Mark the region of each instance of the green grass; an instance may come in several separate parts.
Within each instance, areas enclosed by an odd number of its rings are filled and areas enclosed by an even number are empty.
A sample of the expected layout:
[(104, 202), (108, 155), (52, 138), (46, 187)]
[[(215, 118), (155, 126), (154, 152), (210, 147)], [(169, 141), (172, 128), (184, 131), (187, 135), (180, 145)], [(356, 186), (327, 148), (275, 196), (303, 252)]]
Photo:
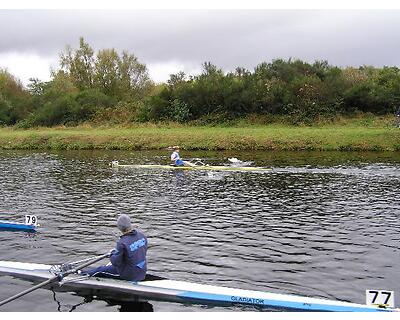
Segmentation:
[(343, 121), (336, 124), (327, 124), (311, 127), (297, 127), (279, 124), (257, 125), (246, 125), (231, 127), (219, 127), (168, 125), (141, 125), (128, 128), (82, 127), (68, 128), (64, 127), (50, 128), (40, 128), (28, 130), (19, 130), (11, 128), (0, 128), (0, 149), (41, 149), (64, 150), (94, 149), (127, 150), (154, 149), (162, 149), (174, 145), (178, 145), (187, 150), (291, 150), (352, 151), (400, 151), (400, 129), (381, 123), (365, 123), (358, 121)]

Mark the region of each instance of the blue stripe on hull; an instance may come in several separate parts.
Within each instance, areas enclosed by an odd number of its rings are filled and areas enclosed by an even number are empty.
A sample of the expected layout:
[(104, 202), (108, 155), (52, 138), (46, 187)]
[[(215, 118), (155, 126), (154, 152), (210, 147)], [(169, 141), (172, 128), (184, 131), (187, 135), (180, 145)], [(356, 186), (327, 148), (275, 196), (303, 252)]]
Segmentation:
[(271, 307), (287, 309), (291, 309), (309, 311), (321, 311), (344, 312), (389, 312), (393, 310), (382, 308), (368, 308), (367, 306), (359, 305), (360, 306), (343, 305), (337, 304), (337, 305), (301, 302), (278, 300), (271, 300), (260, 298), (253, 298), (234, 296), (230, 295), (201, 293), (197, 292), (186, 291), (178, 296), (184, 299), (200, 300), (205, 301), (212, 301), (218, 303), (244, 304), (262, 307)]
[(4, 223), (0, 223), (0, 230), (20, 231), (31, 232), (35, 232), (36, 230), (34, 225), (29, 225), (13, 223), (6, 223), (2, 222)]

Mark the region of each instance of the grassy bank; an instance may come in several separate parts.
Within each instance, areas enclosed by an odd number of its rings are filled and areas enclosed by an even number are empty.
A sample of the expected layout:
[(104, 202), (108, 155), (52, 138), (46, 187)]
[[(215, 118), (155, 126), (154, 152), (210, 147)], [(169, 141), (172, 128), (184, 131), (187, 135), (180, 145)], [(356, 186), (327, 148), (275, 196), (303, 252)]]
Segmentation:
[(19, 130), (11, 128), (0, 128), (0, 149), (41, 149), (64, 150), (93, 149), (126, 150), (153, 149), (162, 149), (172, 145), (180, 145), (187, 150), (296, 150), (359, 151), (400, 151), (400, 129), (390, 126), (368, 126), (352, 122), (333, 125), (326, 125), (315, 127), (296, 127), (274, 124), (261, 126), (221, 127), (165, 126), (150, 125), (127, 128), (95, 128), (87, 127), (65, 128), (41, 128), (29, 130)]

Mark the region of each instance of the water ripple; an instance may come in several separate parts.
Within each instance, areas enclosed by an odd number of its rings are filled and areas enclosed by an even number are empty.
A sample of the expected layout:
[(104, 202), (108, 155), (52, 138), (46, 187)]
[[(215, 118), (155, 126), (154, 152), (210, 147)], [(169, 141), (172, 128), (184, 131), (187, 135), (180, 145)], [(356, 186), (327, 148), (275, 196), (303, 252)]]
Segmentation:
[[(119, 236), (114, 222), (119, 213), (129, 213), (135, 223), (147, 233), (149, 240), (149, 265), (151, 272), (175, 279), (220, 285), (336, 299), (363, 303), (365, 289), (382, 288), (399, 291), (400, 277), (397, 270), (400, 260), (399, 251), (400, 203), (397, 199), (400, 182), (400, 161), (387, 155), (380, 157), (375, 154), (370, 162), (363, 156), (354, 156), (353, 160), (335, 155), (333, 163), (326, 163), (319, 154), (304, 160), (289, 153), (279, 161), (268, 153), (259, 154), (253, 159), (246, 159), (246, 152), (242, 156), (243, 160), (254, 160), (256, 165), (273, 166), (273, 170), (267, 174), (228, 172), (221, 173), (136, 170), (114, 170), (107, 164), (116, 158), (126, 163), (159, 163), (167, 158), (153, 152), (61, 152), (57, 153), (0, 151), (0, 207), (1, 219), (22, 220), (25, 214), (34, 214), (39, 217), (42, 228), (36, 235), (28, 235), (20, 233), (0, 232), (0, 259), (51, 263), (83, 258), (108, 251)], [(14, 293), (26, 289), (26, 283), (3, 276), (0, 280), (0, 297), (9, 296), (11, 282), (15, 284)], [(41, 311), (55, 311), (57, 307), (47, 293), (42, 292), (27, 298), (41, 303)], [(200, 306), (188, 306), (154, 302), (155, 310), (183, 311), (204, 309)], [(29, 311), (30, 306), (22, 300), (12, 305), (20, 311)], [(209, 159), (221, 163), (227, 162), (216, 155), (209, 155)], [(110, 310), (104, 305), (95, 303), (96, 311)], [(63, 294), (64, 299), (71, 299), (71, 295)], [(82, 307), (91, 311), (92, 306)]]

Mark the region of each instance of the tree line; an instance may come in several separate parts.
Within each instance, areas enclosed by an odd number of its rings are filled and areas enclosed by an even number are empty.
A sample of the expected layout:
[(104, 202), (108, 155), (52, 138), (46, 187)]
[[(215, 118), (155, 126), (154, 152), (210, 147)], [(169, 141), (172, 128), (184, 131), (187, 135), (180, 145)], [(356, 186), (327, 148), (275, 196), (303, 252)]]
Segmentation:
[(266, 116), (278, 116), (293, 124), (309, 124), (319, 119), (341, 115), (351, 115), (357, 112), (367, 112), (379, 115), (394, 113), (400, 105), (400, 69), (396, 67), (377, 68), (368, 66), (341, 68), (329, 65), (327, 61), (317, 61), (311, 64), (297, 59), (281, 59), (260, 63), (252, 71), (239, 67), (232, 72), (226, 72), (209, 62), (202, 64), (202, 72), (198, 75), (187, 75), (183, 72), (172, 74), (166, 83), (155, 84), (150, 78), (146, 65), (138, 60), (136, 56), (126, 51), (119, 53), (114, 49), (102, 49), (96, 53), (84, 39), (80, 37), (78, 49), (67, 46), (60, 56), (58, 69), (52, 71), (50, 81), (44, 82), (37, 79), (30, 79), (30, 83), (24, 88), (21, 81), (4, 69), (0, 69), (0, 125), (26, 128), (38, 126), (77, 125), (84, 122), (99, 123), (116, 123), (172, 121), (186, 123), (213, 123), (255, 115)]

